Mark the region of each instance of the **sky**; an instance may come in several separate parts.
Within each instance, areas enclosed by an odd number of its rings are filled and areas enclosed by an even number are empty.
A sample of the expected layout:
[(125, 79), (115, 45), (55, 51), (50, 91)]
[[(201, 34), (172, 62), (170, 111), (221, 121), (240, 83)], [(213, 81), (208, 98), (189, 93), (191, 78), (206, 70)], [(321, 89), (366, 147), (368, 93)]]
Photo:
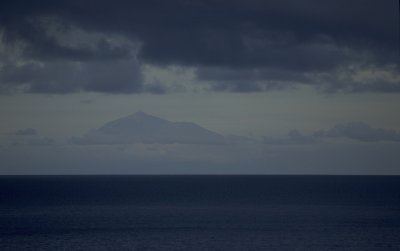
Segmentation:
[[(398, 110), (400, 106), (399, 2), (395, 0), (378, 1), (370, 0), (287, 0), (273, 1), (251, 0), (136, 0), (96, 0), (36, 0), (5, 0), (0, 3), (0, 142), (1, 174), (366, 174), (400, 175), (400, 118)], [(95, 141), (78, 144), (91, 135), (97, 135), (104, 124), (133, 114), (138, 111), (174, 122), (184, 121), (194, 123), (225, 138), (225, 144), (186, 142), (144, 142), (113, 139), (112, 143)], [(123, 136), (144, 133), (138, 130)]]

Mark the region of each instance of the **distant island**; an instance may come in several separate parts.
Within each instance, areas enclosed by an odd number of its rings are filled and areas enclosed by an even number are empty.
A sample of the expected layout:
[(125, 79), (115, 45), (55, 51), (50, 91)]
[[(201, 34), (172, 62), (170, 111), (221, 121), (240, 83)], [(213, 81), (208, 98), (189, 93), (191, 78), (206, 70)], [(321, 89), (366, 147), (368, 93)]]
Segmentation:
[(72, 139), (73, 142), (79, 144), (111, 144), (144, 143), (162, 143), (166, 144), (173, 143), (196, 144), (223, 144), (227, 141), (225, 137), (217, 133), (190, 122), (172, 122), (165, 119), (150, 115), (142, 111), (139, 111), (126, 117), (120, 118), (109, 122), (96, 129), (92, 129), (81, 137)]

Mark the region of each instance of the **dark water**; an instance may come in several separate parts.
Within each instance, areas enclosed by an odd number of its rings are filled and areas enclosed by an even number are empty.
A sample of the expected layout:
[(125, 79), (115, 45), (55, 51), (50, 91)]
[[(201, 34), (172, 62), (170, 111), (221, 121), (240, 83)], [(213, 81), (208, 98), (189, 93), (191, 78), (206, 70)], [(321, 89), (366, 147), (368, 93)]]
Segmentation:
[(0, 180), (0, 250), (312, 250), (400, 250), (400, 176), (174, 176), (2, 176)]

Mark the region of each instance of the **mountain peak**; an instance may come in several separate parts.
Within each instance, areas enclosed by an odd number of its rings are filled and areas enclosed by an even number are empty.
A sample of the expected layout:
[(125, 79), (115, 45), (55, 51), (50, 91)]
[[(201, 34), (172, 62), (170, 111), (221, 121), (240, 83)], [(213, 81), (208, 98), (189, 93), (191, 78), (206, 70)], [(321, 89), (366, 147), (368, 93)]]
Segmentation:
[(138, 111), (132, 114), (128, 117), (145, 117), (152, 116), (146, 113), (141, 110), (138, 110)]
[(200, 143), (207, 144), (224, 143), (226, 138), (216, 133), (201, 127), (193, 123), (183, 122), (173, 122), (147, 114), (140, 110), (127, 117), (120, 118), (109, 122), (97, 129), (89, 132), (85, 135), (86, 141), (94, 143), (145, 143)]
[(146, 113), (140, 110), (137, 111), (129, 116), (118, 119), (117, 121), (121, 122), (122, 121), (137, 121), (137, 122), (141, 121), (142, 123), (146, 122), (153, 123), (163, 123), (167, 121), (163, 119)]
[(141, 110), (139, 110), (132, 115), (135, 115), (140, 116), (147, 115), (149, 114), (147, 114)]

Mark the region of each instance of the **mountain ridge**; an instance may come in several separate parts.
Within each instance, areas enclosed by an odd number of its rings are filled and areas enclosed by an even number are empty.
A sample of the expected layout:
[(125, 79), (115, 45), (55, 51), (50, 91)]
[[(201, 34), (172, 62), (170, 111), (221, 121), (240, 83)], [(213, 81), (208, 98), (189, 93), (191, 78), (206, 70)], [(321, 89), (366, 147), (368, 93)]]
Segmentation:
[(116, 144), (139, 143), (169, 143), (198, 144), (223, 144), (227, 141), (225, 137), (217, 133), (202, 127), (192, 122), (174, 122), (148, 114), (140, 110), (132, 114), (109, 122), (108, 122), (96, 129), (92, 129), (81, 137), (74, 139), (74, 142), (80, 144)]

